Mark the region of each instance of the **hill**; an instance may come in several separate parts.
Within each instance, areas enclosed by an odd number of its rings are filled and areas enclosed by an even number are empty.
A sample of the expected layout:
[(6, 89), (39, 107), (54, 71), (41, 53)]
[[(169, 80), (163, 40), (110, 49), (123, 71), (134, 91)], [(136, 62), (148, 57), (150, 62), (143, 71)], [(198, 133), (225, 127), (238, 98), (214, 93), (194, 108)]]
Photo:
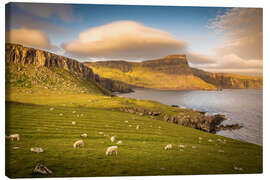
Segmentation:
[(185, 55), (170, 55), (163, 58), (154, 60), (149, 60), (141, 62), (113, 61), (89, 62), (83, 64), (93, 69), (93, 71), (102, 77), (114, 79), (136, 87), (152, 88), (156, 89), (179, 90), (216, 90), (222, 88), (243, 88), (262, 89), (262, 78), (260, 77), (244, 76), (231, 74), (221, 73), (212, 73), (193, 68), (189, 66), (187, 59)]
[[(5, 131), (6, 135), (18, 133), (20, 137), (20, 141), (11, 141), (7, 138), (5, 143), (6, 149), (6, 175), (13, 178), (48, 177), (74, 177), (107, 176), (156, 175), (247, 173), (262, 173), (262, 146), (239, 141), (213, 134), (217, 129), (219, 124), (223, 120), (222, 116), (206, 116), (198, 111), (168, 106), (154, 101), (140, 100), (109, 96), (110, 92), (101, 86), (97, 76), (90, 69), (76, 61), (42, 51), (15, 45), (7, 45), (6, 54), (6, 122)], [(106, 156), (105, 152), (108, 147), (117, 144), (110, 141), (110, 136), (116, 136), (116, 140), (122, 140), (117, 156)], [(39, 162), (52, 170), (52, 174), (44, 175), (33, 173), (33, 169)], [(85, 148), (73, 148), (73, 143), (81, 138), (85, 142)], [(44, 153), (34, 153), (29, 150), (33, 147), (40, 147), (44, 149)], [(173, 145), (173, 150), (165, 151), (164, 147), (169, 143)], [(88, 137), (83, 139), (80, 135), (87, 132)], [(178, 148), (181, 143), (185, 148)], [(75, 126), (72, 121), (76, 122)]]
[(198, 77), (194, 76), (190, 68), (186, 59), (185, 55), (173, 55), (160, 59), (154, 60), (144, 61), (140, 63), (136, 63), (121, 61), (110, 61), (87, 63), (83, 63), (92, 69), (97, 74), (102, 77), (109, 78), (120, 81), (135, 87), (139, 87), (159, 89), (180, 90), (194, 90), (198, 89), (207, 90), (214, 90), (217, 88), (215, 86), (206, 82), (202, 80)]
[(32, 48), (28, 48), (20, 45), (14, 44), (6, 44), (6, 56), (5, 54), (6, 64), (7, 80), (6, 82), (8, 87), (19, 87), (23, 86), (30, 89), (41, 88), (49, 89), (57, 91), (61, 91), (88, 92), (98, 92), (102, 93), (109, 94), (114, 91), (125, 92), (130, 92), (132, 89), (123, 83), (104, 78), (100, 78), (98, 75), (94, 74), (92, 70), (81, 63), (75, 60), (68, 58), (44, 51)]

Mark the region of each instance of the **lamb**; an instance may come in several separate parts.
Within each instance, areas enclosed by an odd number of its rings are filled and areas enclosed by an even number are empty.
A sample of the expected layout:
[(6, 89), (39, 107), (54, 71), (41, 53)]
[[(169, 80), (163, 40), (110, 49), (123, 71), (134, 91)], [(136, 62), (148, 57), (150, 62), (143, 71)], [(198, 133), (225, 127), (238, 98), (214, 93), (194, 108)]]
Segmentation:
[(20, 135), (18, 134), (11, 134), (11, 135), (6, 137), (7, 139), (11, 139), (13, 142), (13, 139), (16, 139), (18, 142), (20, 139)]
[(116, 146), (111, 146), (107, 148), (106, 153), (107, 157), (109, 155), (113, 155), (114, 152), (117, 156), (118, 147)]
[(113, 136), (110, 138), (111, 142), (114, 142), (115, 140), (115, 136)]
[(89, 136), (85, 133), (81, 135), (81, 137), (86, 138)]
[(73, 146), (75, 148), (80, 147), (84, 147), (84, 143), (83, 140), (79, 140), (75, 142)]
[(172, 144), (167, 144), (169, 145), (165, 146), (165, 148), (163, 149), (168, 150), (172, 149)]

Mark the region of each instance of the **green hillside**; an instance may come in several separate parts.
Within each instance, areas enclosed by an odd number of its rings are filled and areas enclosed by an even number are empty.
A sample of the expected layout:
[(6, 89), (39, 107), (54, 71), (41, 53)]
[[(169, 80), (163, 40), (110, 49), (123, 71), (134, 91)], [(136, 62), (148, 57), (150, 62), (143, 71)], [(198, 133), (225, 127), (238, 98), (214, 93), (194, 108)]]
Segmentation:
[[(201, 122), (203, 126), (214, 126), (210, 118), (197, 111), (172, 107), (153, 101), (131, 99), (111, 96), (109, 92), (100, 86), (90, 68), (86, 68), (79, 63), (56, 55), (50, 59), (41, 59), (36, 50), (20, 50), (16, 47), (17, 52), (10, 49), (6, 60), (6, 124), (5, 131), (6, 135), (18, 133), (21, 141), (12, 141), (6, 138), (6, 175), (13, 178), (32, 177), (73, 177), (108, 176), (157, 175), (206, 174), (243, 173), (262, 173), (262, 146), (235, 140), (202, 131), (204, 127), (199, 126)], [(105, 152), (108, 147), (117, 144), (110, 141), (110, 136), (116, 136), (116, 140), (122, 140), (123, 144), (119, 146), (118, 156), (106, 156)], [(38, 162), (51, 169), (53, 173), (49, 175), (34, 174), (33, 170)], [(84, 139), (85, 147), (77, 149), (73, 148), (73, 142)], [(40, 147), (44, 149), (43, 153), (36, 154), (30, 151), (30, 147)], [(167, 144), (172, 144), (174, 149), (167, 151), (163, 150)], [(138, 113), (132, 109), (147, 111), (147, 113)], [(79, 136), (84, 133), (88, 133), (87, 139)], [(150, 115), (149, 112), (158, 112), (158, 115)], [(178, 148), (180, 144), (185, 145), (183, 149)], [(129, 109), (129, 113), (120, 110)], [(173, 121), (168, 121), (165, 117), (169, 117)], [(76, 121), (76, 125), (72, 125), (72, 121)], [(174, 121), (177, 116), (180, 121)], [(25, 52), (25, 56), (20, 56)], [(210, 120), (210, 124), (205, 123)]]

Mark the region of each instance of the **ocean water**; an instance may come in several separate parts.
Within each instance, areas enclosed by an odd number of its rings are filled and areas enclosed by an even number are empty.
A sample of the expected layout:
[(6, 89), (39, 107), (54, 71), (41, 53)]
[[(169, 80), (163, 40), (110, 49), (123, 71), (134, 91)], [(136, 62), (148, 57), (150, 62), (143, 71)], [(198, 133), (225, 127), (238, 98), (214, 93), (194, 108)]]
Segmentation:
[(262, 90), (232, 89), (225, 89), (221, 91), (164, 91), (148, 89), (135, 89), (135, 93), (118, 94), (118, 96), (133, 98), (138, 99), (154, 100), (168, 105), (179, 105), (180, 107), (187, 108), (207, 112), (207, 114), (212, 115), (218, 113), (226, 115), (227, 120), (224, 121), (223, 124), (229, 124), (238, 123), (244, 127), (238, 130), (227, 130), (219, 131), (217, 134), (228, 137), (257, 144), (262, 145), (262, 113), (263, 109), (262, 104), (263, 93)]

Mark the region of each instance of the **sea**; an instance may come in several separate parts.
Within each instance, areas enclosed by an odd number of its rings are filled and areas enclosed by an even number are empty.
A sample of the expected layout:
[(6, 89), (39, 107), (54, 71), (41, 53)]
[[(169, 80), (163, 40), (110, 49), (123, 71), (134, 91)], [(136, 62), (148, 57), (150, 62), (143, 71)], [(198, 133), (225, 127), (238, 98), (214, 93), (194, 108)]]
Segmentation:
[(182, 108), (187, 108), (205, 112), (207, 112), (206, 115), (223, 114), (228, 118), (221, 124), (231, 124), (238, 123), (244, 127), (237, 130), (224, 130), (217, 132), (217, 134), (235, 139), (252, 143), (262, 145), (263, 121), (262, 122), (263, 114), (263, 90), (241, 89), (224, 89), (221, 91), (174, 91), (146, 89), (140, 88), (138, 89), (134, 89), (135, 92), (131, 93), (125, 93), (117, 94), (118, 96), (138, 99), (151, 100), (157, 101), (164, 104), (171, 105), (177, 105)]

